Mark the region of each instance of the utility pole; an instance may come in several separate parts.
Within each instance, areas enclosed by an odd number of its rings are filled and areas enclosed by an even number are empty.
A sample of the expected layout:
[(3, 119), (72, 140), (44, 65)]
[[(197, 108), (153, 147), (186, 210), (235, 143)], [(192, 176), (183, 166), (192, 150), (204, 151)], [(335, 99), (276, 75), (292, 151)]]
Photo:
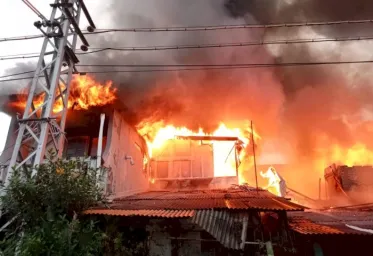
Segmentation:
[(250, 123), (251, 133), (251, 141), (253, 148), (252, 146), (253, 150), (253, 155), (254, 167), (255, 175), (256, 187), (257, 192), (258, 190), (258, 186), (257, 171), (256, 158), (255, 149), (255, 145), (254, 134), (253, 123), (251, 119)]
[[(56, 0), (51, 4), (52, 10), (49, 21), (27, 0), (22, 0), (30, 9), (36, 13), (41, 20), (33, 24), (44, 34), (44, 40), (34, 76), (28, 92), (28, 97), (25, 109), (22, 118), (18, 118), (19, 127), (16, 141), (5, 179), (5, 186), (7, 185), (12, 174), (13, 168), (17, 169), (29, 166), (35, 166), (45, 162), (46, 151), (53, 151), (58, 157), (62, 156), (65, 138), (64, 133), (67, 112), (70, 87), (73, 72), (77, 73), (75, 66), (79, 61), (75, 53), (78, 36), (82, 43), (81, 48), (83, 51), (87, 51), (89, 45), (79, 26), (82, 11), (89, 22), (88, 32), (94, 32), (95, 26), (83, 1), (84, 0)], [(62, 103), (62, 110), (57, 113), (53, 112), (53, 107), (58, 100)], [(35, 99), (41, 95), (44, 99), (40, 106), (34, 106)]]

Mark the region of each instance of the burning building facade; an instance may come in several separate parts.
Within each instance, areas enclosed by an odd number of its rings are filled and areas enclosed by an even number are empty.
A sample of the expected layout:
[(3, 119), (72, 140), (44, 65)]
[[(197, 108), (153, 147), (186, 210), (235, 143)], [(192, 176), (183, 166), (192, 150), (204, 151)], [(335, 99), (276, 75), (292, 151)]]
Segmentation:
[(327, 186), (327, 191), (329, 199), (333, 201), (337, 204), (347, 205), (352, 203), (352, 205), (357, 204), (372, 203), (372, 199), (371, 194), (373, 191), (373, 166), (356, 166), (336, 165), (334, 164), (325, 169), (325, 178)]
[[(69, 102), (69, 117), (66, 122), (65, 133), (66, 138), (62, 154), (62, 158), (73, 159), (78, 159), (84, 162), (91, 168), (96, 168), (101, 166), (108, 167), (105, 175), (104, 184), (107, 193), (111, 196), (122, 196), (147, 190), (149, 186), (149, 170), (144, 163), (144, 159), (148, 158), (145, 140), (140, 136), (135, 128), (129, 124), (130, 113), (120, 102), (116, 100), (115, 89), (111, 87), (111, 83), (101, 84), (89, 77), (76, 77), (72, 84), (72, 92)], [(6, 109), (12, 119), (6, 144), (1, 156), (2, 170), (1, 180), (4, 181), (7, 174), (8, 165), (12, 152), (18, 129), (18, 120), (15, 114), (23, 108), (26, 100), (23, 94), (13, 96)], [(62, 102), (57, 101), (53, 109), (54, 113), (60, 111)], [(29, 150), (33, 145), (23, 144), (22, 152)], [(40, 103), (37, 99), (34, 103), (35, 107), (41, 103), (44, 95), (40, 95)]]
[[(138, 192), (145, 191), (149, 188), (149, 171), (143, 163), (147, 156), (147, 150), (145, 140), (139, 135), (134, 127), (129, 125), (124, 116), (123, 111), (109, 107), (103, 108), (98, 107), (88, 110), (83, 110), (70, 111), (66, 129), (66, 140), (63, 154), (63, 158), (68, 159), (76, 159), (84, 162), (88, 166), (92, 168), (96, 168), (100, 166), (108, 167), (105, 176), (104, 184), (106, 188), (106, 192), (111, 196), (122, 196)], [(1, 160), (3, 168), (2, 177), (4, 180), (8, 166), (7, 163), (11, 155), (17, 129), (17, 119), (13, 118), (4, 152), (1, 156)], [(102, 139), (100, 137), (100, 123), (103, 120)], [(105, 115), (105, 119), (100, 118), (101, 113)], [(102, 146), (99, 146), (101, 140)]]
[[(288, 186), (307, 194), (317, 190), (317, 185), (323, 169), (332, 162), (339, 162), (342, 167), (328, 168), (325, 173), (330, 198), (340, 193), (350, 198), (371, 173), (358, 167), (348, 168), (341, 165), (370, 165), (373, 161), (370, 121), (372, 91), (370, 78), (362, 65), (355, 69), (348, 65), (326, 65), (310, 65), (330, 59), (331, 63), (341, 61), (342, 57), (367, 57), (364, 48), (345, 41), (343, 46), (336, 47), (337, 42), (330, 41), (328, 45), (302, 42), (304, 35), (314, 38), (326, 35), (338, 38), (359, 30), (360, 24), (346, 23), (341, 25), (333, 24), (310, 26), (278, 27), (285, 30), (288, 36), (299, 36), (301, 44), (264, 44), (265, 40), (275, 42), (283, 39), (279, 30), (260, 26), (254, 30), (225, 29), (217, 33), (213, 31), (190, 31), (173, 36), (166, 36), (160, 30), (152, 35), (140, 33), (129, 37), (118, 32), (112, 41), (137, 45), (148, 42), (173, 45), (189, 43), (199, 45), (204, 42), (216, 45), (224, 44), (241, 45), (228, 40), (235, 39), (244, 42), (260, 42), (251, 46), (229, 47), (213, 47), (207, 51), (191, 52), (192, 48), (174, 52), (158, 51), (151, 55), (143, 56), (144, 50), (133, 53), (117, 50), (115, 55), (106, 47), (107, 37), (98, 35), (92, 42), (105, 48), (96, 55), (86, 55), (86, 62), (100, 66), (131, 65), (139, 60), (146, 60), (145, 65), (156, 63), (175, 65), (217, 65), (225, 67), (219, 71), (195, 70), (193, 74), (181, 72), (158, 72), (128, 74), (130, 70), (110, 73), (110, 79), (120, 86), (120, 98), (136, 110), (139, 118), (134, 122), (128, 120), (128, 113), (111, 105), (115, 99), (115, 90), (109, 82), (103, 86), (85, 86), (93, 79), (76, 77), (71, 91), (64, 158), (82, 157), (92, 166), (103, 165), (109, 169), (104, 184), (120, 212), (111, 211), (107, 214), (164, 218), (193, 218), (197, 215), (216, 220), (214, 213), (206, 216), (200, 212), (212, 208), (228, 223), (233, 221), (223, 212), (236, 210), (251, 211), (245, 218), (251, 218), (250, 225), (258, 229), (259, 211), (282, 211), (279, 223), (286, 223), (284, 213), (288, 208), (273, 208), (262, 196), (289, 206), (286, 199), (256, 191), (257, 195), (247, 187), (231, 189), (231, 184), (254, 184), (253, 153), (259, 138), (283, 138), (292, 146), (288, 151), (281, 145), (276, 148), (287, 156), (295, 163), (287, 174), (270, 171), (262, 175), (271, 181), (268, 188), (275, 195), (286, 196), (283, 175)], [(115, 3), (109, 11), (111, 25), (126, 24), (141, 27), (183, 24), (190, 26), (204, 24), (260, 24), (321, 20), (350, 20), (359, 17), (370, 19), (368, 11), (372, 1), (364, 0), (357, 1), (362, 8), (355, 8), (355, 2), (346, 0), (338, 1), (286, 1), (282, 2), (229, 0), (179, 1), (168, 2), (155, 0), (142, 3)], [(18, 119), (13, 118), (11, 133), (1, 159), (5, 176)], [(247, 63), (249, 58), (256, 71), (226, 68), (239, 63)], [(261, 137), (242, 123), (247, 118), (254, 119)], [(184, 202), (175, 209), (167, 205), (168, 195)], [(171, 194), (175, 190), (200, 190), (191, 197), (187, 192)], [(198, 202), (199, 198), (219, 203), (210, 206)], [(232, 204), (230, 199), (238, 194), (244, 198)], [(26, 104), (20, 99), (12, 107), (21, 108)], [(45, 95), (41, 95), (33, 104), (39, 107)], [(53, 111), (59, 111), (62, 103), (57, 101)], [(211, 188), (219, 188), (221, 192), (210, 193)], [(100, 113), (105, 113), (105, 121), (101, 122)], [(34, 145), (22, 145), (25, 151)], [(109, 76), (105, 74), (98, 80), (103, 80)], [(308, 65), (289, 65), (303, 62)], [(295, 16), (297, 8), (303, 10)], [(166, 205), (158, 209), (155, 204)], [(361, 31), (372, 30), (366, 26)], [(151, 202), (140, 205), (142, 200)], [(166, 244), (171, 240), (163, 237)], [(175, 16), (175, 10), (182, 9)], [(150, 190), (157, 190), (153, 195)]]
[[(282, 250), (281, 247), (291, 247), (292, 239), (288, 232), (286, 211), (302, 211), (303, 207), (261, 189), (242, 184), (246, 182), (244, 174), (245, 168), (252, 167), (251, 142), (253, 138), (261, 138), (248, 127), (244, 129), (230, 128), (223, 124), (211, 132), (206, 132), (201, 129), (194, 131), (181, 127), (157, 123), (140, 123), (133, 125), (131, 112), (118, 101), (113, 100), (93, 105), (94, 100), (90, 98), (91, 106), (83, 107), (80, 96), (72, 96), (66, 126), (66, 141), (62, 158), (73, 159), (80, 159), (92, 168), (102, 166), (107, 169), (104, 180), (105, 191), (112, 201), (109, 208), (102, 206), (88, 210), (85, 214), (116, 216), (120, 216), (122, 225), (128, 225), (133, 221), (145, 232), (152, 234), (147, 237), (155, 242), (148, 243), (149, 255), (169, 255), (176, 250), (180, 254), (189, 247), (187, 255), (194, 255), (211, 250), (222, 253), (219, 255), (238, 254), (243, 251), (272, 250)], [(22, 98), (17, 98), (9, 104), (9, 114), (13, 116), (12, 123), (4, 153), (0, 157), (6, 167), (7, 158), (11, 153), (17, 130), (17, 119), (14, 114), (22, 104)], [(101, 86), (107, 89), (108, 85), (97, 84), (90, 80), (84, 92), (94, 91), (95, 86)], [(169, 230), (162, 230), (165, 224), (171, 226)], [(215, 243), (217, 249), (210, 248), (209, 243)], [(115, 95), (115, 91), (108, 89), (107, 93)], [(24, 145), (23, 150), (27, 150), (30, 145)], [(58, 104), (53, 110), (58, 112)], [(75, 79), (76, 84), (82, 82)], [(4, 177), (8, 168), (4, 169)], [(230, 231), (223, 236), (225, 230)], [(280, 242), (281, 246), (274, 245)]]

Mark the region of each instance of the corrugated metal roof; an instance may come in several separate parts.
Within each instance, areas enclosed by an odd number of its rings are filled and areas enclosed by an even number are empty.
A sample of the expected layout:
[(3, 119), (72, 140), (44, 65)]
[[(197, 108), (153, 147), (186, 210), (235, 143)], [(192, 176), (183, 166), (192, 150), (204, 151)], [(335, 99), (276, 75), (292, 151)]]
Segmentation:
[[(309, 235), (373, 235), (369, 233), (358, 229), (373, 229), (373, 212), (343, 211), (321, 211), (317, 212), (313, 211), (297, 213), (289, 213), (289, 224), (292, 229), (297, 232), (302, 234)], [(357, 227), (352, 229), (351, 226)]]
[(117, 199), (109, 206), (113, 209), (136, 210), (155, 210), (170, 209), (174, 210), (191, 209), (242, 209), (272, 210), (281, 211), (300, 211), (304, 209), (304, 207), (293, 203), (284, 198), (278, 197), (264, 190), (248, 190), (233, 188), (229, 189), (199, 190), (160, 191), (154, 191), (146, 192), (122, 198)]
[(243, 248), (244, 244), (242, 244), (241, 237), (242, 236), (244, 219), (248, 220), (248, 212), (240, 213), (224, 210), (197, 210), (191, 221), (207, 231), (218, 241), (227, 248), (234, 249), (238, 250)]
[(326, 234), (344, 234), (344, 232), (336, 228), (335, 228), (325, 225), (315, 223), (307, 219), (300, 217), (295, 217), (290, 220), (289, 224), (291, 228), (292, 229), (297, 232), (303, 234), (311, 235)]
[(190, 217), (194, 216), (195, 211), (193, 210), (125, 210), (105, 209), (92, 209), (85, 211), (84, 214), (91, 215), (104, 215), (125, 216), (142, 216), (151, 217), (172, 218), (177, 218)]

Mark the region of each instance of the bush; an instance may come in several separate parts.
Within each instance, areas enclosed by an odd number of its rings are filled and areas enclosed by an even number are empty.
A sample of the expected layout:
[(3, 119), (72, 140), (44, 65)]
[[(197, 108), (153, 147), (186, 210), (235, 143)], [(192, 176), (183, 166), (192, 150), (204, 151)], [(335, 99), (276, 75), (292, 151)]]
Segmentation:
[(32, 177), (32, 167), (14, 171), (13, 175), (1, 199), (2, 207), (10, 218), (17, 216), (16, 220), (9, 226), (5, 233), (5, 237), (0, 245), (3, 255), (14, 255), (17, 248), (19, 255), (98, 255), (102, 248), (102, 240), (104, 236), (92, 220), (84, 219), (81, 213), (88, 208), (106, 200), (96, 181), (96, 175), (98, 170), (82, 168), (82, 163), (78, 161), (71, 161), (67, 162), (60, 160), (36, 167), (36, 175)]

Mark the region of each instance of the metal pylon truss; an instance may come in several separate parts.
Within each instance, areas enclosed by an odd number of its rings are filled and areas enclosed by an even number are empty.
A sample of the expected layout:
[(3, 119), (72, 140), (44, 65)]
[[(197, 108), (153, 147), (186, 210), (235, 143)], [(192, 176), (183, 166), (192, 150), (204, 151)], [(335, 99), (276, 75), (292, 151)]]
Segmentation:
[(6, 184), (11, 176), (13, 168), (17, 169), (28, 165), (35, 166), (44, 162), (47, 156), (46, 152), (51, 151), (61, 158), (65, 139), (64, 132), (66, 117), (68, 106), (68, 100), (72, 75), (76, 70), (74, 65), (79, 62), (75, 54), (78, 37), (82, 43), (81, 49), (86, 51), (89, 45), (79, 27), (80, 16), (82, 11), (85, 15), (90, 25), (87, 30), (92, 32), (95, 26), (85, 6), (83, 0), (56, 0), (51, 5), (52, 11), (49, 21), (42, 15), (38, 16), (43, 20), (33, 23), (45, 36), (36, 70), (28, 92), (28, 97), (25, 109), (22, 118), (18, 118), (19, 126), (17, 137), (7, 173), (5, 183)]

